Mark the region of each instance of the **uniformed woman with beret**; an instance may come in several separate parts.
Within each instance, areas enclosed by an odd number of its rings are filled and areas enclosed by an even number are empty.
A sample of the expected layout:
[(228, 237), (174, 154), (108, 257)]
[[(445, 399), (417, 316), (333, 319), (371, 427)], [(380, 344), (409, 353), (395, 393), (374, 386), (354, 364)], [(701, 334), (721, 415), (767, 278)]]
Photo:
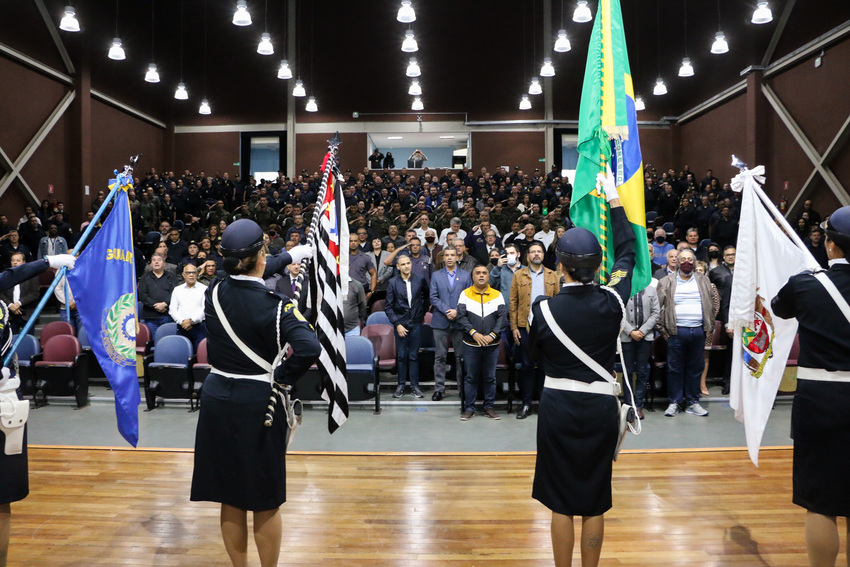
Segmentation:
[(791, 277), (772, 301), (771, 306), (775, 315), (786, 319), (794, 317), (798, 320), (799, 350), (796, 391), (792, 411), (792, 428), (794, 443), (793, 468), (793, 502), (806, 509), (806, 540), (810, 565), (835, 565), (839, 549), (839, 539), (836, 516), (850, 517), (850, 484), (847, 479), (850, 468), (850, 305), (850, 266), (846, 255), (850, 252), (850, 205), (839, 209), (821, 225), (826, 235), (825, 245), (829, 260), (829, 269), (825, 271), (805, 272)]
[(609, 172), (609, 177), (599, 175), (598, 182), (603, 185), (610, 208), (615, 258), (608, 290), (592, 283), (602, 261), (602, 250), (595, 236), (585, 228), (570, 228), (558, 241), (556, 253), (561, 264), (565, 284), (556, 296), (540, 300), (532, 306), (533, 320), (530, 339), (535, 359), (542, 360), (546, 376), (540, 400), (537, 436), (537, 458), (532, 496), (552, 511), (551, 532), (555, 563), (559, 567), (571, 565), (574, 542), (574, 516), (582, 516), (581, 558), (583, 567), (598, 565), (604, 530), (604, 514), (612, 505), (612, 462), (618, 440), (618, 401), (615, 386), (574, 355), (555, 334), (542, 309), (547, 305), (554, 321), (567, 337), (599, 366), (602, 373), (611, 375), (624, 311), (623, 304), (628, 301), (635, 258), (634, 245), (635, 235), (627, 218)]
[[(203, 386), (196, 438), (191, 500), (221, 502), (220, 524), (225, 547), (234, 567), (247, 563), (247, 511), (253, 511), (254, 537), (263, 567), (277, 565), (281, 545), (282, 525), (279, 508), (285, 500), (285, 458), (287, 427), (285, 416), (279, 411), (270, 428), (264, 425), (273, 380), (292, 385), (319, 358), (320, 346), (314, 330), (289, 300), (270, 291), (264, 285), (263, 279), (310, 254), (309, 246), (296, 246), (289, 252), (267, 258), (262, 229), (253, 220), (243, 219), (233, 223), (224, 232), (221, 243), (227, 277), (213, 281), (206, 292), (205, 313), (208, 332), (208, 356), (212, 369)], [(288, 343), (293, 352), (278, 369), (273, 368)]]

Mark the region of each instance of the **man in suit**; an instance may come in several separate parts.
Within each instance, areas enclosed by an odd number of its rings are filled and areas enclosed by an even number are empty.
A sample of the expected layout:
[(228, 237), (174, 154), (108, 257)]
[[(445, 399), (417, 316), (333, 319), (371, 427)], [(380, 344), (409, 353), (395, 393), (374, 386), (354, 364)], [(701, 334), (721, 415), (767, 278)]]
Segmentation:
[[(30, 318), (32, 310), (39, 300), (39, 287), (38, 278), (34, 277), (26, 280), (10, 288), (0, 292), (0, 300), (5, 302), (9, 310), (9, 319), (13, 333), (18, 334)], [(15, 268), (24, 264), (25, 260), (23, 253), (17, 252), (11, 255), (11, 267)], [(34, 326), (28, 332), (34, 335)]]
[[(276, 292), (290, 298), (294, 298), (295, 287), (295, 283), (301, 271), (301, 264), (293, 262), (287, 266), (287, 273), (278, 279), (275, 288)], [(302, 288), (302, 292), (299, 299), (297, 307), (302, 314), (307, 313), (309, 290), (309, 286), (305, 277)]]
[(458, 376), (462, 376), (459, 369), (463, 350), (463, 332), (457, 321), (458, 314), (457, 310), (458, 302), (463, 290), (473, 285), (470, 274), (457, 266), (457, 254), (454, 248), (446, 248), (443, 252), (443, 267), (432, 274), (430, 285), (430, 298), (433, 309), (431, 325), (433, 331), (436, 349), (435, 354), (435, 389), (431, 400), (438, 401), (442, 399), (445, 392), (446, 370), (446, 361), (449, 338), (455, 350), (456, 370)]
[(502, 243), (497, 237), (495, 231), (492, 229), (488, 229), (484, 234), (484, 238), (482, 242), (477, 242), (471, 253), (479, 264), (490, 265), (490, 252), (493, 250), (501, 251), (502, 247)]

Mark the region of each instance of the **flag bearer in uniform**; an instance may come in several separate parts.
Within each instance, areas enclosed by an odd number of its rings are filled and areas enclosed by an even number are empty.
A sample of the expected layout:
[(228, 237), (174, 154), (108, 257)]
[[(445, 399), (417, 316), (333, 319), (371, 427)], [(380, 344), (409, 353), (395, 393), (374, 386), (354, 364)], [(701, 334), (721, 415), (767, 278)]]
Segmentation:
[(635, 264), (634, 233), (630, 226), (612, 179), (599, 174), (598, 183), (603, 183), (610, 207), (615, 258), (609, 290), (592, 283), (602, 261), (602, 250), (595, 236), (585, 228), (571, 228), (559, 239), (556, 251), (566, 283), (556, 296), (539, 300), (532, 307), (534, 315), (530, 338), (534, 359), (540, 360), (545, 370), (545, 380), (540, 402), (537, 436), (538, 451), (532, 495), (552, 511), (551, 533), (556, 567), (571, 566), (574, 539), (573, 517), (582, 516), (581, 557), (583, 567), (596, 566), (601, 552), (604, 529), (604, 513), (612, 507), (612, 461), (618, 440), (618, 404), (614, 387), (578, 358), (554, 334), (540, 307), (546, 301), (556, 323), (573, 342), (607, 372), (612, 371), (624, 311), (623, 304), (630, 297), (631, 275)]
[(798, 320), (799, 351), (796, 393), (792, 413), (792, 431), (794, 442), (793, 475), (793, 502), (806, 509), (806, 540), (810, 566), (835, 566), (839, 548), (839, 539), (836, 516), (850, 517), (850, 484), (846, 478), (850, 466), (850, 334), (850, 268), (847, 257), (850, 246), (850, 205), (837, 210), (822, 226), (826, 233), (826, 247), (830, 268), (825, 271), (802, 273), (791, 277), (772, 301), (771, 306), (775, 315), (786, 319), (794, 317)]

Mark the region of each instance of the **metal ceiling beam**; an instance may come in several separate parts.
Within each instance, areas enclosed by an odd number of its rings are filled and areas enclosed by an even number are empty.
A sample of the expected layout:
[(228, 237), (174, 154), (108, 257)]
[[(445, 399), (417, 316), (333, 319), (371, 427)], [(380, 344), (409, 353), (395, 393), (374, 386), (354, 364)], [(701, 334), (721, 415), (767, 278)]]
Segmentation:
[(0, 42), (0, 53), (4, 54), (11, 59), (28, 66), (41, 73), (57, 80), (68, 85), (73, 85), (73, 78), (69, 75), (62, 73), (7, 45)]
[(797, 0), (787, 0), (787, 1), (782, 14), (761, 63), (762, 66), (767, 66), (773, 57), (776, 48), (782, 36), (794, 7)]
[(17, 180), (30, 195), (34, 202), (38, 203), (39, 199), (29, 187), (21, 174), (22, 170), (49, 133), (70, 106), (75, 97), (75, 91), (69, 91), (63, 98), (26, 146), (16, 160), (12, 162), (5, 153), (1, 154), (7, 171), (0, 181), (0, 197), (4, 194), (13, 181)]
[[(820, 155), (772, 89), (767, 84), (762, 83), (761, 88), (764, 95), (800, 147), (814, 166), (816, 171), (838, 199), (842, 206), (850, 205), (850, 196), (830, 168), (824, 164), (824, 157)], [(788, 211), (793, 210), (803, 194), (801, 189)], [(813, 177), (810, 175), (806, 188), (807, 191), (812, 185)], [(839, 137), (843, 138), (845, 135), (843, 131), (847, 125), (845, 121), (845, 125), (839, 133)]]
[(165, 129), (167, 125), (163, 122), (116, 99), (102, 92), (91, 88), (90, 93), (92, 97), (115, 107), (129, 114), (145, 121), (160, 128)]
[(45, 23), (47, 29), (57, 48), (66, 68), (67, 72), (71, 75), (75, 75), (75, 68), (71, 59), (58, 32), (58, 30), (45, 5), (43, 0), (35, 0), (35, 3)]
[(785, 56), (766, 66), (763, 77), (768, 78), (777, 74), (824, 49), (830, 45), (839, 41), (850, 35), (850, 19), (837, 26), (831, 30)]

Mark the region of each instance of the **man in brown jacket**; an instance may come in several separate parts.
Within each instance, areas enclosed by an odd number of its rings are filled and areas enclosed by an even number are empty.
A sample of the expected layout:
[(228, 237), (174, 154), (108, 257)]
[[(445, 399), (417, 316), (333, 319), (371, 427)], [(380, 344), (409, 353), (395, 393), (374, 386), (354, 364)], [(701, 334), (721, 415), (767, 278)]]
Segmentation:
[(660, 309), (660, 314), (657, 327), (662, 336), (668, 341), (667, 360), (667, 389), (670, 403), (664, 416), (675, 417), (683, 405), (687, 414), (706, 417), (709, 413), (699, 403), (701, 375), (704, 367), (704, 347), (707, 333), (713, 333), (716, 314), (716, 307), (719, 303), (716, 290), (705, 275), (695, 272), (695, 255), (688, 247), (679, 252), (678, 272), (669, 274), (660, 280), (657, 287)]
[(513, 275), (510, 294), (510, 326), (515, 341), (519, 346), (522, 358), (522, 371), (519, 378), (519, 383), (522, 400), (522, 405), (516, 416), (517, 419), (525, 419), (531, 412), (531, 406), (534, 393), (542, 391), (543, 381), (542, 369), (535, 369), (535, 364), (531, 356), (528, 331), (531, 327), (531, 306), (536, 299), (541, 296), (553, 297), (558, 293), (560, 280), (557, 273), (543, 266), (544, 248), (542, 243), (535, 241), (528, 245), (527, 253), (528, 267), (519, 270)]

